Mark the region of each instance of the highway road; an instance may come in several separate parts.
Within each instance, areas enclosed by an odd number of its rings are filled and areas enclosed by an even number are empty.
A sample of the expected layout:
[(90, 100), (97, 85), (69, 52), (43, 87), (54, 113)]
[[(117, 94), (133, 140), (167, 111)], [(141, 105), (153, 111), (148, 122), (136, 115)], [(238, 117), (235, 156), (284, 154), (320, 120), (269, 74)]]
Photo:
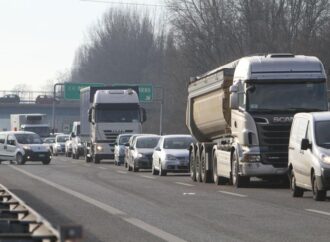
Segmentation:
[(330, 202), (329, 198), (324, 202), (315, 202), (310, 192), (305, 193), (303, 198), (292, 198), (289, 189), (285, 188), (279, 184), (273, 184), (259, 181), (253, 182), (249, 188), (236, 189), (229, 185), (217, 186), (210, 184), (193, 183), (187, 174), (170, 174), (166, 177), (152, 176), (150, 172), (144, 171), (136, 173), (129, 172), (123, 167), (117, 167), (108, 161), (100, 164), (88, 164), (81, 160), (74, 160), (63, 157), (54, 157), (50, 165), (46, 166), (39, 163), (28, 163), (23, 166), (11, 165), (5, 162), (0, 165), (0, 183), (6, 186), (13, 192), (48, 220), (55, 226), (62, 224), (81, 224), (84, 229), (84, 241), (92, 242), (105, 241), (205, 241), (330, 241)]

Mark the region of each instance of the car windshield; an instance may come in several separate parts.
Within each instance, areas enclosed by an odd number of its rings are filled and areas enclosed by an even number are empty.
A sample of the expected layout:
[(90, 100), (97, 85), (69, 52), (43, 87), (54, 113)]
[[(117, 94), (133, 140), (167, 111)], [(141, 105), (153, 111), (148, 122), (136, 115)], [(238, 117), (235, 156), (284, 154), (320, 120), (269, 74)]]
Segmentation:
[(142, 137), (138, 139), (136, 143), (136, 148), (148, 148), (152, 149), (156, 147), (158, 143), (159, 139), (159, 137)]
[(315, 132), (316, 142), (318, 146), (325, 148), (330, 149), (330, 131), (329, 133), (330, 127), (330, 121), (318, 121), (316, 122), (315, 123)]
[(188, 149), (190, 145), (193, 141), (193, 139), (189, 137), (172, 137), (170, 138), (165, 138), (163, 148), (166, 149)]
[(127, 143), (128, 143), (129, 140), (131, 136), (127, 135), (128, 136), (121, 136), (119, 139), (119, 145), (123, 145)]
[(17, 140), (18, 143), (23, 144), (41, 144), (43, 143), (39, 135), (37, 134), (15, 134), (15, 136)]
[(53, 138), (48, 138), (44, 140), (44, 143), (54, 143), (55, 141), (55, 139)]
[(247, 110), (254, 112), (279, 111), (323, 111), (327, 110), (326, 88), (324, 83), (278, 83), (280, 84), (272, 83), (265, 84), (263, 83), (255, 83), (249, 86), (248, 85), (247, 98)]
[(65, 143), (69, 138), (69, 136), (57, 136), (56, 138), (56, 142), (59, 143)]

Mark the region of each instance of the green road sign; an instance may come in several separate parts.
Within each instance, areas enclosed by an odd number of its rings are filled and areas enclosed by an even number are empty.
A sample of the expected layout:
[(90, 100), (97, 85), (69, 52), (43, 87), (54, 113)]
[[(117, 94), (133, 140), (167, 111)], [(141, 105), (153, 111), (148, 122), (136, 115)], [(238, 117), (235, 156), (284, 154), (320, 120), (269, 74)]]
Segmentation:
[(142, 102), (151, 102), (153, 98), (153, 86), (150, 84), (113, 84), (113, 86), (138, 86), (139, 94), (139, 100)]
[(80, 98), (80, 89), (87, 87), (93, 86), (94, 87), (99, 87), (106, 86), (102, 83), (64, 83), (64, 99), (69, 100), (79, 100)]

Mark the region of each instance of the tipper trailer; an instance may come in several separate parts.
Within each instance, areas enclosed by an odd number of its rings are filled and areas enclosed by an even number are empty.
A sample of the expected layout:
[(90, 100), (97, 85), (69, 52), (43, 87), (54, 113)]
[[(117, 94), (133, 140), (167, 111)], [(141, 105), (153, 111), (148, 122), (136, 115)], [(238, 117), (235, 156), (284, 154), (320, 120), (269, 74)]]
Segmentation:
[(245, 57), (218, 68), (198, 77), (191, 78), (188, 87), (188, 96), (186, 118), (187, 127), (198, 142), (191, 145), (190, 150), (190, 172), (192, 180), (196, 181), (211, 182), (218, 184), (229, 182), (238, 187), (248, 186), (251, 177), (270, 178), (286, 177), (288, 168), (288, 141), (293, 115), (298, 112), (321, 111), (328, 111), (326, 76), (323, 65), (316, 57), (287, 54), (268, 54), (270, 55)]

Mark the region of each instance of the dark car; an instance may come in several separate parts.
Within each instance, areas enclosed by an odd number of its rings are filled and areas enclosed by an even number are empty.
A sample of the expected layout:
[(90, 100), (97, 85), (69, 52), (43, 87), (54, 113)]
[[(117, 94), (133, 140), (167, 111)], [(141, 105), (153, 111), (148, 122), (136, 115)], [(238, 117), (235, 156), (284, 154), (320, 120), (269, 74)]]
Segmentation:
[(0, 97), (0, 103), (12, 103), (16, 104), (20, 103), (20, 99), (18, 95), (14, 94), (6, 94), (8, 95), (4, 95), (3, 97)]
[[(35, 102), (37, 104), (52, 104), (53, 102), (53, 96), (47, 95), (38, 95)], [(55, 102), (58, 103), (58, 101), (59, 100), (55, 99)]]

